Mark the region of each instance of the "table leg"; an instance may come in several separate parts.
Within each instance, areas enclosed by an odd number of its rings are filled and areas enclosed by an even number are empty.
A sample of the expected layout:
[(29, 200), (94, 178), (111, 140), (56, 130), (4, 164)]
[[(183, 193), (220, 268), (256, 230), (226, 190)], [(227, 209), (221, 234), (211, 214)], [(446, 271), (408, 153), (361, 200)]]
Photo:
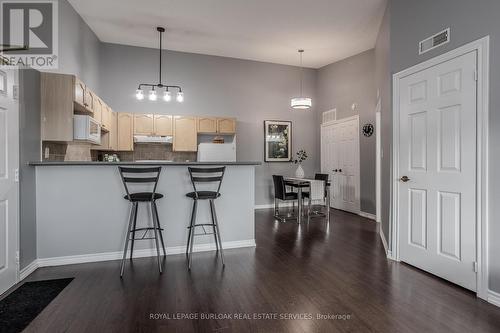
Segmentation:
[(327, 186), (326, 206), (327, 212), (326, 210), (327, 218), (327, 222), (329, 225), (330, 219), (330, 194), (331, 196), (330, 190), (331, 190), (330, 186)]
[(298, 222), (300, 225), (302, 218), (302, 204), (303, 206), (302, 197), (302, 188), (300, 185), (298, 188)]

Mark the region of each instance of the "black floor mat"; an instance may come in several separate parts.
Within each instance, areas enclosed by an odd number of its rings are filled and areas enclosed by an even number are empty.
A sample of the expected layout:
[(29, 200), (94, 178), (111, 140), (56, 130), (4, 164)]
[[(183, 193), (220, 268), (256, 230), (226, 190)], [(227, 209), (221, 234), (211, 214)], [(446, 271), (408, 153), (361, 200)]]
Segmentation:
[(21, 332), (72, 280), (74, 278), (59, 279), (39, 281), (27, 282), (14, 291), (5, 298), (0, 301), (0, 332), (5, 333)]

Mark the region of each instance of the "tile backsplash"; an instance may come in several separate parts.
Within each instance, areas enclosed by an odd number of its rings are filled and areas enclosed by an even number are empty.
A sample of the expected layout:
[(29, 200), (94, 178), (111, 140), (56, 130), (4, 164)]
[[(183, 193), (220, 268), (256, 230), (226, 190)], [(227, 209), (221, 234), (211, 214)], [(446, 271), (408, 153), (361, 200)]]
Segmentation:
[[(172, 152), (172, 144), (159, 144), (155, 143), (147, 144), (135, 144), (133, 152), (117, 152), (97, 151), (91, 150), (91, 145), (83, 143), (65, 143), (43, 142), (42, 147), (42, 156), (44, 161), (96, 161), (105, 154), (116, 154), (123, 161), (152, 160), (169, 160), (177, 162), (196, 161), (197, 157), (197, 152)], [(48, 156), (45, 154), (48, 147)]]

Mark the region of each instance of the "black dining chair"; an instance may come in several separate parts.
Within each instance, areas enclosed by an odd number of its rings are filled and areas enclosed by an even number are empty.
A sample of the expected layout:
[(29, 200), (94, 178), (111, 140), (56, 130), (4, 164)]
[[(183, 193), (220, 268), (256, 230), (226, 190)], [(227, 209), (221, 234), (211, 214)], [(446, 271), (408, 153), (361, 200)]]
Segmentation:
[(283, 176), (279, 175), (273, 175), (274, 191), (274, 217), (282, 221), (286, 221), (286, 216), (281, 216), (279, 213), (279, 202), (282, 201), (286, 202), (287, 201), (292, 201), (293, 212), (295, 209), (295, 203), (298, 199), (298, 193), (291, 191), (287, 191), (286, 187), (286, 183)]
[[(161, 167), (149, 167), (145, 168), (125, 167), (118, 167), (125, 190), (126, 194), (123, 198), (130, 202), (131, 206), (125, 244), (120, 273), (120, 277), (123, 277), (125, 261), (129, 242), (131, 240), (130, 255), (131, 260), (133, 256), (134, 242), (138, 240), (154, 239), (156, 244), (158, 266), (160, 274), (162, 273), (160, 258), (159, 239), (161, 242), (164, 256), (166, 256), (165, 246), (159, 219), (156, 200), (163, 198), (163, 194), (157, 193), (156, 191), (161, 170)], [(151, 211), (153, 227), (143, 227), (137, 228), (137, 217), (140, 203), (149, 203)], [(143, 185), (152, 185), (151, 191), (144, 191), (131, 193), (129, 186), (130, 184)], [(146, 237), (151, 230), (154, 231), (154, 237)], [(136, 238), (136, 232), (144, 232), (140, 238)]]
[[(213, 234), (217, 252), (219, 252), (223, 266), (225, 266), (224, 258), (218, 220), (215, 207), (215, 200), (221, 196), (220, 191), (226, 167), (220, 167), (200, 168), (188, 167), (189, 174), (194, 191), (186, 194), (187, 197), (193, 199), (193, 205), (190, 223), (188, 230), (188, 239), (187, 243), (186, 254), (188, 257), (188, 269), (191, 269), (192, 256), (195, 236), (206, 235)], [(196, 223), (198, 200), (208, 200), (210, 205), (211, 223)], [(214, 191), (200, 190), (196, 185), (203, 184), (211, 184), (209, 183), (215, 184), (216, 190)], [(197, 227), (202, 227), (203, 233), (197, 234), (195, 232)], [(207, 233), (205, 230), (205, 226), (212, 228), (212, 233)]]

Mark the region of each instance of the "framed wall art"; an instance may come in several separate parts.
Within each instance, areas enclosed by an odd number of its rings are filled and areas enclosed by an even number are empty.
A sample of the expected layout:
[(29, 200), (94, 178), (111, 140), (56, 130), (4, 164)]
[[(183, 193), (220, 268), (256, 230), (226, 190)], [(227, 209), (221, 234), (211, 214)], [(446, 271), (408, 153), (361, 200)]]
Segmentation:
[(264, 150), (265, 154), (264, 162), (290, 162), (292, 158), (292, 121), (285, 121), (265, 120), (264, 123), (265, 146)]

